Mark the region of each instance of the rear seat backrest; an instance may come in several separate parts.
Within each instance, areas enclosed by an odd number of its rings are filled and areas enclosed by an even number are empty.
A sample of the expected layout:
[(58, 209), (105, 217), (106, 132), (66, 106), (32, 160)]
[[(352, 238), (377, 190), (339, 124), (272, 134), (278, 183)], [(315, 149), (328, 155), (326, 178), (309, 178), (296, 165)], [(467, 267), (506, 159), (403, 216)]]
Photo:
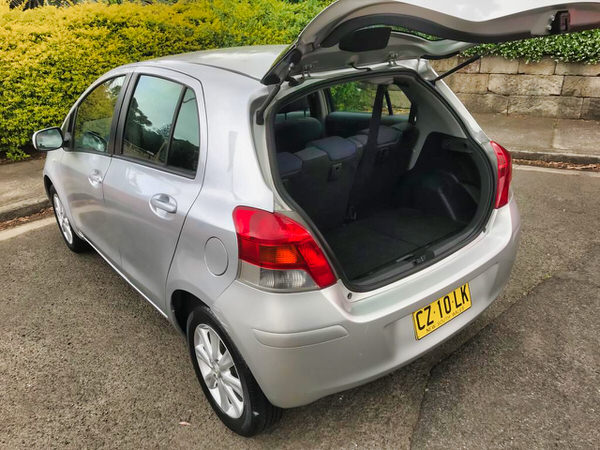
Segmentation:
[(325, 230), (340, 226), (344, 223), (348, 207), (350, 193), (358, 165), (358, 154), (356, 144), (349, 140), (338, 136), (333, 136), (310, 142), (309, 145), (326, 153), (328, 158), (325, 188), (321, 193), (318, 200), (319, 208), (317, 215), (320, 226)]
[[(410, 149), (405, 147), (403, 138), (404, 132), (395, 128), (381, 125), (378, 131), (377, 152), (370, 173), (369, 180), (365, 183), (368, 191), (364, 193), (361, 197), (365, 203), (374, 204), (392, 190), (402, 174), (405, 172), (410, 154)], [(348, 138), (357, 145), (359, 153), (362, 154), (367, 143), (369, 129), (361, 130), (358, 135)], [(362, 209), (364, 205), (352, 205)]]
[(277, 163), (280, 177), (286, 189), (289, 189), (290, 184), (290, 180), (301, 172), (302, 168), (302, 161), (296, 156), (288, 152), (282, 152), (277, 154)]
[(310, 142), (306, 148), (290, 156), (297, 157), (301, 161), (302, 167), (301, 171), (295, 175), (287, 177), (286, 186), (290, 195), (299, 204), (322, 231), (342, 225), (344, 221), (348, 204), (349, 196), (358, 162), (357, 146), (352, 142), (340, 137), (330, 137)]
[(322, 191), (326, 188), (328, 165), (328, 157), (326, 153), (314, 147), (309, 147), (293, 154), (301, 161), (301, 169), (299, 173), (293, 176), (288, 178), (286, 189), (291, 196), (315, 223), (320, 227), (320, 222), (318, 218), (321, 207), (319, 200)]
[(275, 141), (277, 152), (287, 152), (294, 153), (306, 147), (308, 142), (321, 138), (323, 133), (323, 127), (320, 121), (313, 117), (296, 117), (276, 122), (274, 127), (275, 133)]

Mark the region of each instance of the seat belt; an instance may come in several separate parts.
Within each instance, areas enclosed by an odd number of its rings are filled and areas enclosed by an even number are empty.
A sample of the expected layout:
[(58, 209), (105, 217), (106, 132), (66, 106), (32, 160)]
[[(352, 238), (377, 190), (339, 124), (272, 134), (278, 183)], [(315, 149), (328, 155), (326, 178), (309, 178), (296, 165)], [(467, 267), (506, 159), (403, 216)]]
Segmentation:
[(371, 178), (377, 155), (378, 138), (380, 125), (382, 116), (383, 104), (384, 98), (388, 88), (384, 85), (378, 85), (369, 126), (369, 130), (366, 144), (356, 172), (355, 179), (351, 192), (349, 209), (348, 214), (350, 220), (356, 219), (356, 208), (361, 204), (364, 197), (366, 188)]

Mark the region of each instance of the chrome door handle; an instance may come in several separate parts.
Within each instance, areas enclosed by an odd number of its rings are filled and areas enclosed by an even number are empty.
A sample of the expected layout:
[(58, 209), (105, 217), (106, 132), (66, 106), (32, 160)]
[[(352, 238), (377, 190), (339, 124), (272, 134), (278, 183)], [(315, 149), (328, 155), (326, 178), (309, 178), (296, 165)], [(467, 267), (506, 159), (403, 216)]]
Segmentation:
[(173, 214), (177, 211), (177, 204), (175, 200), (170, 196), (166, 194), (157, 194), (150, 198), (150, 204), (153, 208), (164, 211), (168, 213)]
[(88, 178), (89, 181), (92, 186), (96, 187), (102, 184), (103, 179), (102, 175), (99, 171), (94, 169), (89, 175)]

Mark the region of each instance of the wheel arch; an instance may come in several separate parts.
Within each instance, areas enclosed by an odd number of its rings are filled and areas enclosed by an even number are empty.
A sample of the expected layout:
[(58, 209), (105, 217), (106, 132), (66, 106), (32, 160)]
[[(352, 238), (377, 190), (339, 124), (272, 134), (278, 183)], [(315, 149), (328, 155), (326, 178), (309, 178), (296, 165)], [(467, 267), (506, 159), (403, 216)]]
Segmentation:
[(205, 307), (210, 309), (206, 303), (193, 294), (183, 289), (178, 289), (173, 292), (170, 301), (170, 307), (173, 319), (173, 323), (177, 330), (184, 335), (186, 334), (187, 321), (190, 313), (198, 307)]
[(50, 187), (54, 185), (48, 175), (44, 175), (43, 182), (44, 182), (44, 186), (47, 197), (51, 200), (50, 195)]

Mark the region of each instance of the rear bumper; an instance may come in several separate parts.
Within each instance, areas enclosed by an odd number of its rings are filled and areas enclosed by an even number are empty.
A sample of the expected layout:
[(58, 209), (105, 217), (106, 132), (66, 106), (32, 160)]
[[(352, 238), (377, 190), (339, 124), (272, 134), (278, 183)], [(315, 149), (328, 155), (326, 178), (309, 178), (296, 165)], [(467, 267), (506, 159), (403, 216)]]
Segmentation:
[[(443, 260), (421, 271), (383, 288), (347, 299), (348, 290), (340, 283), (321, 291), (287, 294), (268, 293), (235, 281), (219, 298), (212, 308), (227, 329), (268, 399), (276, 406), (293, 407), (304, 405), (320, 398), (373, 380), (411, 361), (445, 341), (471, 322), (493, 302), (507, 281), (516, 255), (520, 230), (520, 217), (513, 198), (507, 206), (493, 212), (485, 232), (469, 244)], [(415, 339), (411, 313), (467, 282), (471, 285), (472, 301), (471, 308), (420, 340)]]

